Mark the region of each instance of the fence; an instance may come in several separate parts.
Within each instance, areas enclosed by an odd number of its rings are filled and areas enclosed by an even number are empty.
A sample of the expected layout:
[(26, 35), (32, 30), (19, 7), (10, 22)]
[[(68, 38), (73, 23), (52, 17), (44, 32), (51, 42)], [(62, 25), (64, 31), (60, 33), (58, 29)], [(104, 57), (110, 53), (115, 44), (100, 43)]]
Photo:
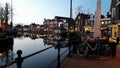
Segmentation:
[[(45, 51), (55, 46), (51, 46), (49, 47), (44, 49), (31, 54), (23, 57), (21, 57), (22, 53), (21, 49), (20, 51), (19, 49), (17, 52), (18, 57), (14, 59), (16, 60), (14, 61), (9, 63), (2, 66), (0, 66), (0, 68), (4, 68), (14, 64), (16, 63), (17, 67), (18, 68), (22, 68), (22, 64), (23, 60), (24, 60), (35, 55)], [(67, 47), (69, 48), (67, 49), (62, 53), (60, 55), (60, 45), (57, 46), (58, 50), (58, 54), (56, 59), (55, 57), (55, 61), (54, 59), (50, 64), (48, 64), (47, 68), (49, 68), (53, 63), (57, 61), (57, 68), (60, 68), (60, 61), (61, 63), (60, 59), (61, 61), (61, 56), (65, 54), (66, 52), (70, 52), (68, 54), (69, 57), (71, 54), (71, 46)]]

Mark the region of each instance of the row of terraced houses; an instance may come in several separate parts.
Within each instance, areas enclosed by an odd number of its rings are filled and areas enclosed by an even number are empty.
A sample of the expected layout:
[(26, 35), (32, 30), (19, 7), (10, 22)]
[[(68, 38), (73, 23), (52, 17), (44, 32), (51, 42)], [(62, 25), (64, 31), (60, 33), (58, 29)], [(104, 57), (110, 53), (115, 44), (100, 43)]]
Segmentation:
[[(82, 32), (80, 33), (86, 32), (93, 33), (94, 31), (94, 15), (90, 14), (78, 13), (78, 14), (75, 19), (76, 20), (72, 19), (68, 18), (70, 17), (65, 17), (55, 16), (55, 18), (53, 19), (44, 19), (43, 26), (44, 24), (44, 31), (51, 32), (61, 32), (61, 30), (63, 31), (78, 32)], [(111, 3), (110, 10), (110, 14), (109, 11), (106, 15), (106, 16), (101, 15), (101, 25), (102, 23), (101, 29), (102, 33), (108, 33), (113, 37), (111, 38), (115, 38), (120, 37), (120, 0), (112, 0)]]
[[(38, 32), (38, 29), (43, 31), (45, 32), (52, 33), (67, 32), (78, 32), (85, 33), (87, 32), (91, 34), (94, 32), (94, 15), (90, 14), (78, 13), (75, 19), (74, 19), (67, 17), (55, 16), (54, 19), (44, 19), (42, 27), (41, 25), (37, 25), (37, 27), (35, 26), (34, 28), (34, 24), (33, 26), (32, 24), (30, 28), (29, 25), (24, 27), (24, 30), (32, 29), (33, 30), (37, 30)], [(120, 37), (120, 0), (113, 0), (111, 1), (110, 12), (107, 13), (106, 16), (101, 15), (101, 22), (102, 26), (101, 27), (102, 33), (107, 33), (111, 34), (112, 38)], [(1, 24), (0, 27), (2, 26)]]
[[(94, 15), (90, 14), (78, 13), (75, 19), (75, 20), (68, 17), (55, 16), (54, 19), (44, 19), (43, 26), (44, 24), (44, 30), (45, 32), (54, 33), (65, 32), (63, 31), (68, 32), (76, 32), (83, 33), (90, 32), (88, 33), (93, 34), (94, 30)], [(101, 32), (106, 33), (110, 32), (110, 29), (106, 26), (109, 26), (107, 25), (111, 23), (111, 14), (110, 16), (109, 11), (106, 16), (102, 15), (101, 14), (101, 18), (102, 28), (100, 29), (104, 30)]]

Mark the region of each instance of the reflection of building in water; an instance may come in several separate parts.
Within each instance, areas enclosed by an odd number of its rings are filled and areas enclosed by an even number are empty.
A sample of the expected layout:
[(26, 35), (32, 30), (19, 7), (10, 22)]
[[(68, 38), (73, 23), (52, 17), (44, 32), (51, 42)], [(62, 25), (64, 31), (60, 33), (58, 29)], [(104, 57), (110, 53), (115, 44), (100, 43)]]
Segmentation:
[(23, 32), (18, 32), (16, 36), (14, 37), (23, 37), (21, 36), (26, 37), (28, 37), (34, 40), (40, 38), (44, 37), (44, 35), (43, 34), (35, 33)]
[(60, 47), (66, 47), (68, 43), (68, 39), (66, 38), (60, 37), (62, 36), (55, 34), (57, 35), (53, 34), (55, 35), (50, 34), (52, 35), (47, 36), (43, 38), (43, 41), (45, 45), (53, 45), (56, 49), (57, 45), (60, 45)]
[(14, 39), (13, 38), (10, 38), (6, 39), (0, 39), (0, 66), (12, 61), (13, 61), (13, 49)]

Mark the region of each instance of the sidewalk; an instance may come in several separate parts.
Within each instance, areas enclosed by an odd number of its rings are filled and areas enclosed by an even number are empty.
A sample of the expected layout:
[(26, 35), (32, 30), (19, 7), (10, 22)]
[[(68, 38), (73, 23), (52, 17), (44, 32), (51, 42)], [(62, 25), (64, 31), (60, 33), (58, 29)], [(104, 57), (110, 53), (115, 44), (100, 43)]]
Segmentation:
[(113, 57), (108, 60), (94, 60), (82, 58), (77, 54), (73, 54), (72, 57), (69, 58), (68, 56), (61, 64), (61, 68), (120, 68), (120, 43), (118, 46), (117, 44), (116, 56)]

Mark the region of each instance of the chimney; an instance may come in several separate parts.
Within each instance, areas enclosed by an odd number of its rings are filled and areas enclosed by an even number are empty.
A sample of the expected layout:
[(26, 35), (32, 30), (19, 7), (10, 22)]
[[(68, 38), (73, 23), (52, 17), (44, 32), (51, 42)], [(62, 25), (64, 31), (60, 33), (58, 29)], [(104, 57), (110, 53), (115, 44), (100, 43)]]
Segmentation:
[(108, 11), (107, 13), (107, 18), (110, 18), (111, 16), (111, 15)]

